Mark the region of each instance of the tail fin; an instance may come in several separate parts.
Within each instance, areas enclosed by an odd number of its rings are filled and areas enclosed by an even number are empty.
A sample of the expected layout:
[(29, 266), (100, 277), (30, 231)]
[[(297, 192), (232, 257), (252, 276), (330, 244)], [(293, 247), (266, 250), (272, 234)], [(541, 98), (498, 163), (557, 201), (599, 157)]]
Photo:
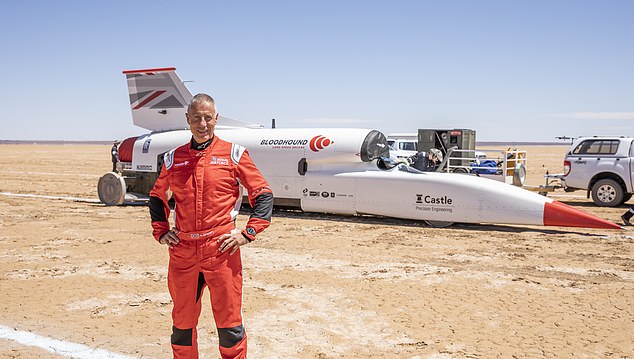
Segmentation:
[[(134, 125), (153, 131), (164, 131), (186, 129), (187, 125), (185, 118), (187, 107), (193, 96), (176, 73), (176, 68), (162, 68), (122, 71), (126, 76)], [(262, 126), (254, 125), (220, 116), (217, 128), (256, 128)]]
[(185, 119), (186, 107), (193, 97), (191, 93), (185, 86), (182, 81), (175, 73), (175, 68), (158, 68), (154, 69), (122, 71), (127, 77), (128, 88), (134, 125), (153, 131), (164, 131), (188, 128)]

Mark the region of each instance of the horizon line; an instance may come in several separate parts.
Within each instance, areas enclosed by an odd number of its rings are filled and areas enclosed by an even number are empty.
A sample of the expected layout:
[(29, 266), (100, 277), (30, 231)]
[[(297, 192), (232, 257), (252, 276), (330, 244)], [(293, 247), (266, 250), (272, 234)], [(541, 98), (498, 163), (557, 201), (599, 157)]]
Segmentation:
[[(45, 144), (52, 145), (56, 144), (63, 145), (102, 145), (111, 144), (115, 141), (109, 140), (0, 140), (0, 145), (11, 144)], [(476, 145), (549, 145), (570, 145), (570, 142), (541, 141), (476, 141)]]

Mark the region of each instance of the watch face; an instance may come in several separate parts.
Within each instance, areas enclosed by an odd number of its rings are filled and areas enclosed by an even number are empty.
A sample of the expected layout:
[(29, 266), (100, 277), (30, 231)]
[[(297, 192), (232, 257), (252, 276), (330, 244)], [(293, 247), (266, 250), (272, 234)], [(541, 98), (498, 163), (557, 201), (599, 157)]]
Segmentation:
[(250, 227), (249, 226), (246, 230), (247, 234), (251, 235), (255, 235), (256, 233), (255, 229)]

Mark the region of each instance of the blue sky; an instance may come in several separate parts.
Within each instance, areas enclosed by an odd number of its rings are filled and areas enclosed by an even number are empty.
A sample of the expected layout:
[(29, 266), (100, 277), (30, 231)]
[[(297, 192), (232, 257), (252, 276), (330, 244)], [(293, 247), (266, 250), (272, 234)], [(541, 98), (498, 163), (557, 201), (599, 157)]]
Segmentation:
[(0, 139), (23, 140), (113, 140), (141, 134), (147, 131), (132, 125), (124, 70), (174, 66), (193, 93), (207, 92), (216, 97), (222, 115), (268, 126), (274, 117), (278, 127), (357, 127), (378, 129), (385, 133), (414, 132), (419, 128), (475, 128), (478, 141), (557, 141), (554, 137), (607, 134), (634, 135), (634, 1), (453, 1), (270, 1), (25, 1), (5, 1), (0, 4), (0, 63), (4, 72), (0, 90)]

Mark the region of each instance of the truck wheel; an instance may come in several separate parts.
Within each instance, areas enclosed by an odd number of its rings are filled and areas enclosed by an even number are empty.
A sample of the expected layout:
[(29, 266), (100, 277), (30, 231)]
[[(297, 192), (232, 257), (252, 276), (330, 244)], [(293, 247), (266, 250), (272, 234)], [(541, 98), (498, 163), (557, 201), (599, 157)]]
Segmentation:
[(110, 171), (101, 177), (98, 182), (98, 195), (101, 202), (108, 206), (121, 205), (125, 202), (126, 187), (125, 180), (118, 174)]
[(624, 191), (620, 184), (614, 180), (610, 179), (603, 179), (596, 182), (592, 187), (592, 197), (593, 201), (597, 206), (608, 207), (614, 207), (619, 205), (623, 203), (624, 195)]

